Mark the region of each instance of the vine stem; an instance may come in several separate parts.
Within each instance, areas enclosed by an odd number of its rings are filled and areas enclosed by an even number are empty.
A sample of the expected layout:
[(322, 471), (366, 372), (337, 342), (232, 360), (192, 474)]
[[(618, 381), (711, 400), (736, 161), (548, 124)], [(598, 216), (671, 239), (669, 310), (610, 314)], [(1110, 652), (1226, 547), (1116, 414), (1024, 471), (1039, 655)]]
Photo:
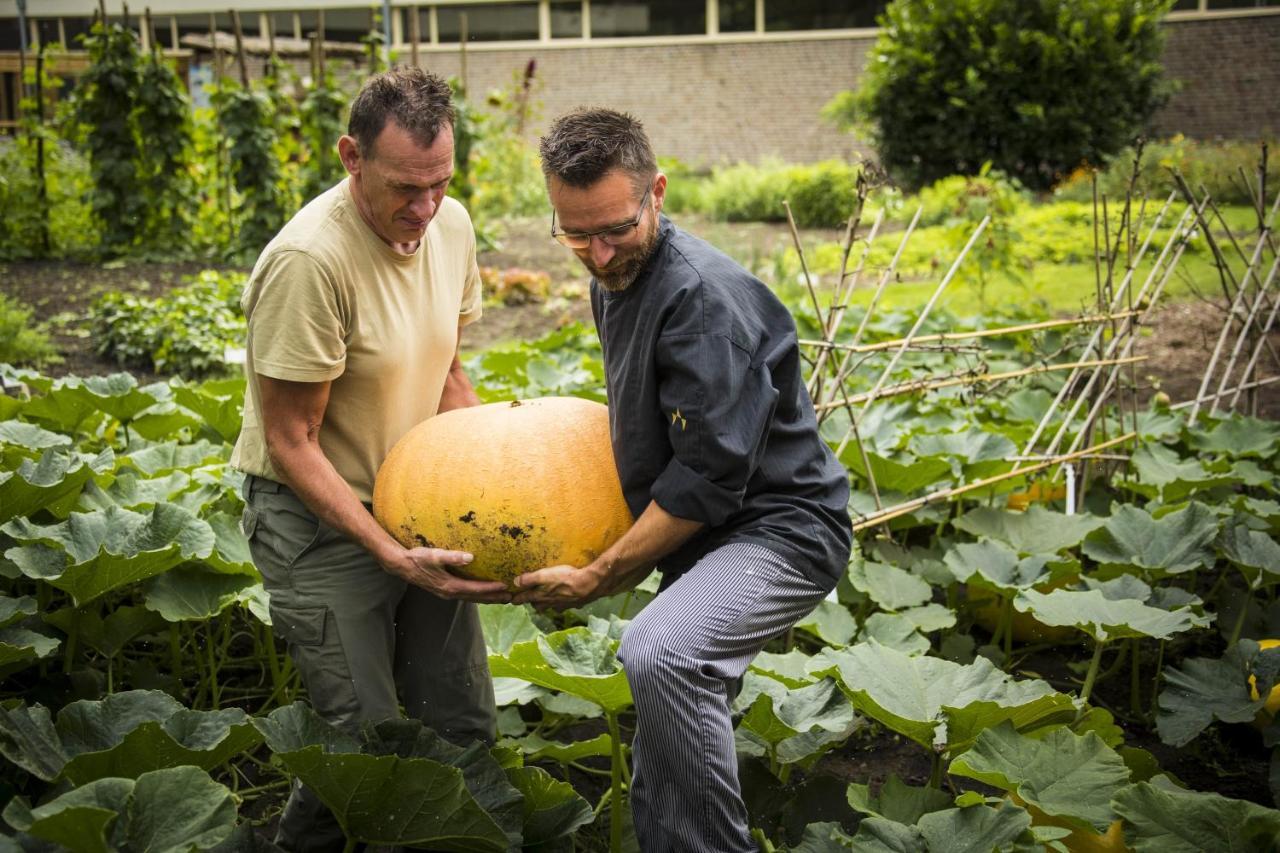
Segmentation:
[(1080, 700), (1082, 704), (1087, 703), (1098, 675), (1103, 652), (1106, 646), (1106, 641), (1095, 640), (1095, 649), (1086, 678), (1081, 691)]
[(609, 711), (606, 715), (611, 739), (611, 755), (610, 848), (611, 853), (622, 853), (622, 766), (623, 762), (622, 743), (617, 714)]

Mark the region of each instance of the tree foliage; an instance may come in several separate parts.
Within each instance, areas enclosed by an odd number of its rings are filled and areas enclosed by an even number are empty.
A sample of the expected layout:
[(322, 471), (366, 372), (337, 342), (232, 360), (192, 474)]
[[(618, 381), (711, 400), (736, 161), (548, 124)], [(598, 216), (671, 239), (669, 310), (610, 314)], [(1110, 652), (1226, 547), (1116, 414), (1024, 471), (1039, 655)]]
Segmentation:
[(1163, 101), (1160, 22), (1170, 0), (1034, 0), (1012, 3), (1001, 0), (957, 0), (947, 3), (922, 3), (894, 0), (881, 18), (884, 30), (868, 62), (866, 84), (857, 92), (836, 97), (826, 112), (844, 125), (868, 122), (882, 163), (901, 181), (916, 187), (954, 173), (973, 174), (988, 162), (1032, 188), (1044, 189), (1082, 164), (1099, 164), (1133, 140)]

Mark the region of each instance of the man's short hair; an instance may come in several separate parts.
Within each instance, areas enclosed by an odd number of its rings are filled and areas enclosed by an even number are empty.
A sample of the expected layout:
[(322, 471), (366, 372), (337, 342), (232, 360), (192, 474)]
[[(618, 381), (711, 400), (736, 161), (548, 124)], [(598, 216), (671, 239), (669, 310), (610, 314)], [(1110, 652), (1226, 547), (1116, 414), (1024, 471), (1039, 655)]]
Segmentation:
[(603, 108), (580, 108), (555, 120), (540, 141), (541, 166), (548, 182), (553, 176), (567, 185), (577, 188), (588, 187), (616, 168), (631, 177), (638, 190), (647, 185), (657, 173), (657, 164), (648, 138), (640, 121), (631, 115)]
[(371, 77), (364, 84), (352, 103), (347, 134), (356, 139), (361, 157), (372, 158), (375, 141), (390, 119), (408, 132), (415, 142), (424, 147), (432, 145), (443, 126), (453, 127), (455, 116), (450, 85), (440, 77), (417, 67), (400, 67)]

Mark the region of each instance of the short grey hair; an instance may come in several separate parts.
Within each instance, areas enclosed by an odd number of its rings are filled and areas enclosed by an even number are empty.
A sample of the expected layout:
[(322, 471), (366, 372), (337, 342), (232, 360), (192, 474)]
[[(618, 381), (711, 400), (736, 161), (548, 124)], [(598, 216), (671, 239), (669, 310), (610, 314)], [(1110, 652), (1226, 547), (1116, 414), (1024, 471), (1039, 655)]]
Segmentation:
[(369, 158), (373, 156), (375, 141), (391, 118), (420, 145), (428, 148), (445, 126), (452, 128), (455, 117), (451, 89), (445, 79), (417, 67), (400, 67), (371, 77), (363, 85), (352, 104), (348, 124), (348, 134), (355, 139), (362, 157)]
[(643, 190), (658, 172), (657, 165), (650, 142), (640, 121), (629, 114), (602, 108), (580, 108), (557, 118), (540, 141), (541, 166), (547, 182), (553, 177), (571, 187), (584, 188), (593, 184), (615, 169), (623, 172), (631, 178), (638, 192)]

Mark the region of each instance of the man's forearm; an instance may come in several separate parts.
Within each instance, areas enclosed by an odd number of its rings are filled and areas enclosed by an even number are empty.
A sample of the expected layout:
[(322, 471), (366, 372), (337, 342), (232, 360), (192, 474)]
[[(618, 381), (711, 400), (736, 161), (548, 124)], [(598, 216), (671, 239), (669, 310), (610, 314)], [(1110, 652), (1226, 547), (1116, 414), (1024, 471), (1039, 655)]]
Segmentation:
[(480, 401), (467, 375), (459, 362), (455, 359), (446, 378), (437, 413), (479, 405)]
[(604, 583), (611, 588), (626, 585), (628, 577), (638, 573), (647, 574), (659, 560), (677, 549), (705, 526), (700, 522), (680, 518), (670, 514), (655, 502), (651, 502), (630, 530), (591, 564), (588, 568), (601, 573)]

